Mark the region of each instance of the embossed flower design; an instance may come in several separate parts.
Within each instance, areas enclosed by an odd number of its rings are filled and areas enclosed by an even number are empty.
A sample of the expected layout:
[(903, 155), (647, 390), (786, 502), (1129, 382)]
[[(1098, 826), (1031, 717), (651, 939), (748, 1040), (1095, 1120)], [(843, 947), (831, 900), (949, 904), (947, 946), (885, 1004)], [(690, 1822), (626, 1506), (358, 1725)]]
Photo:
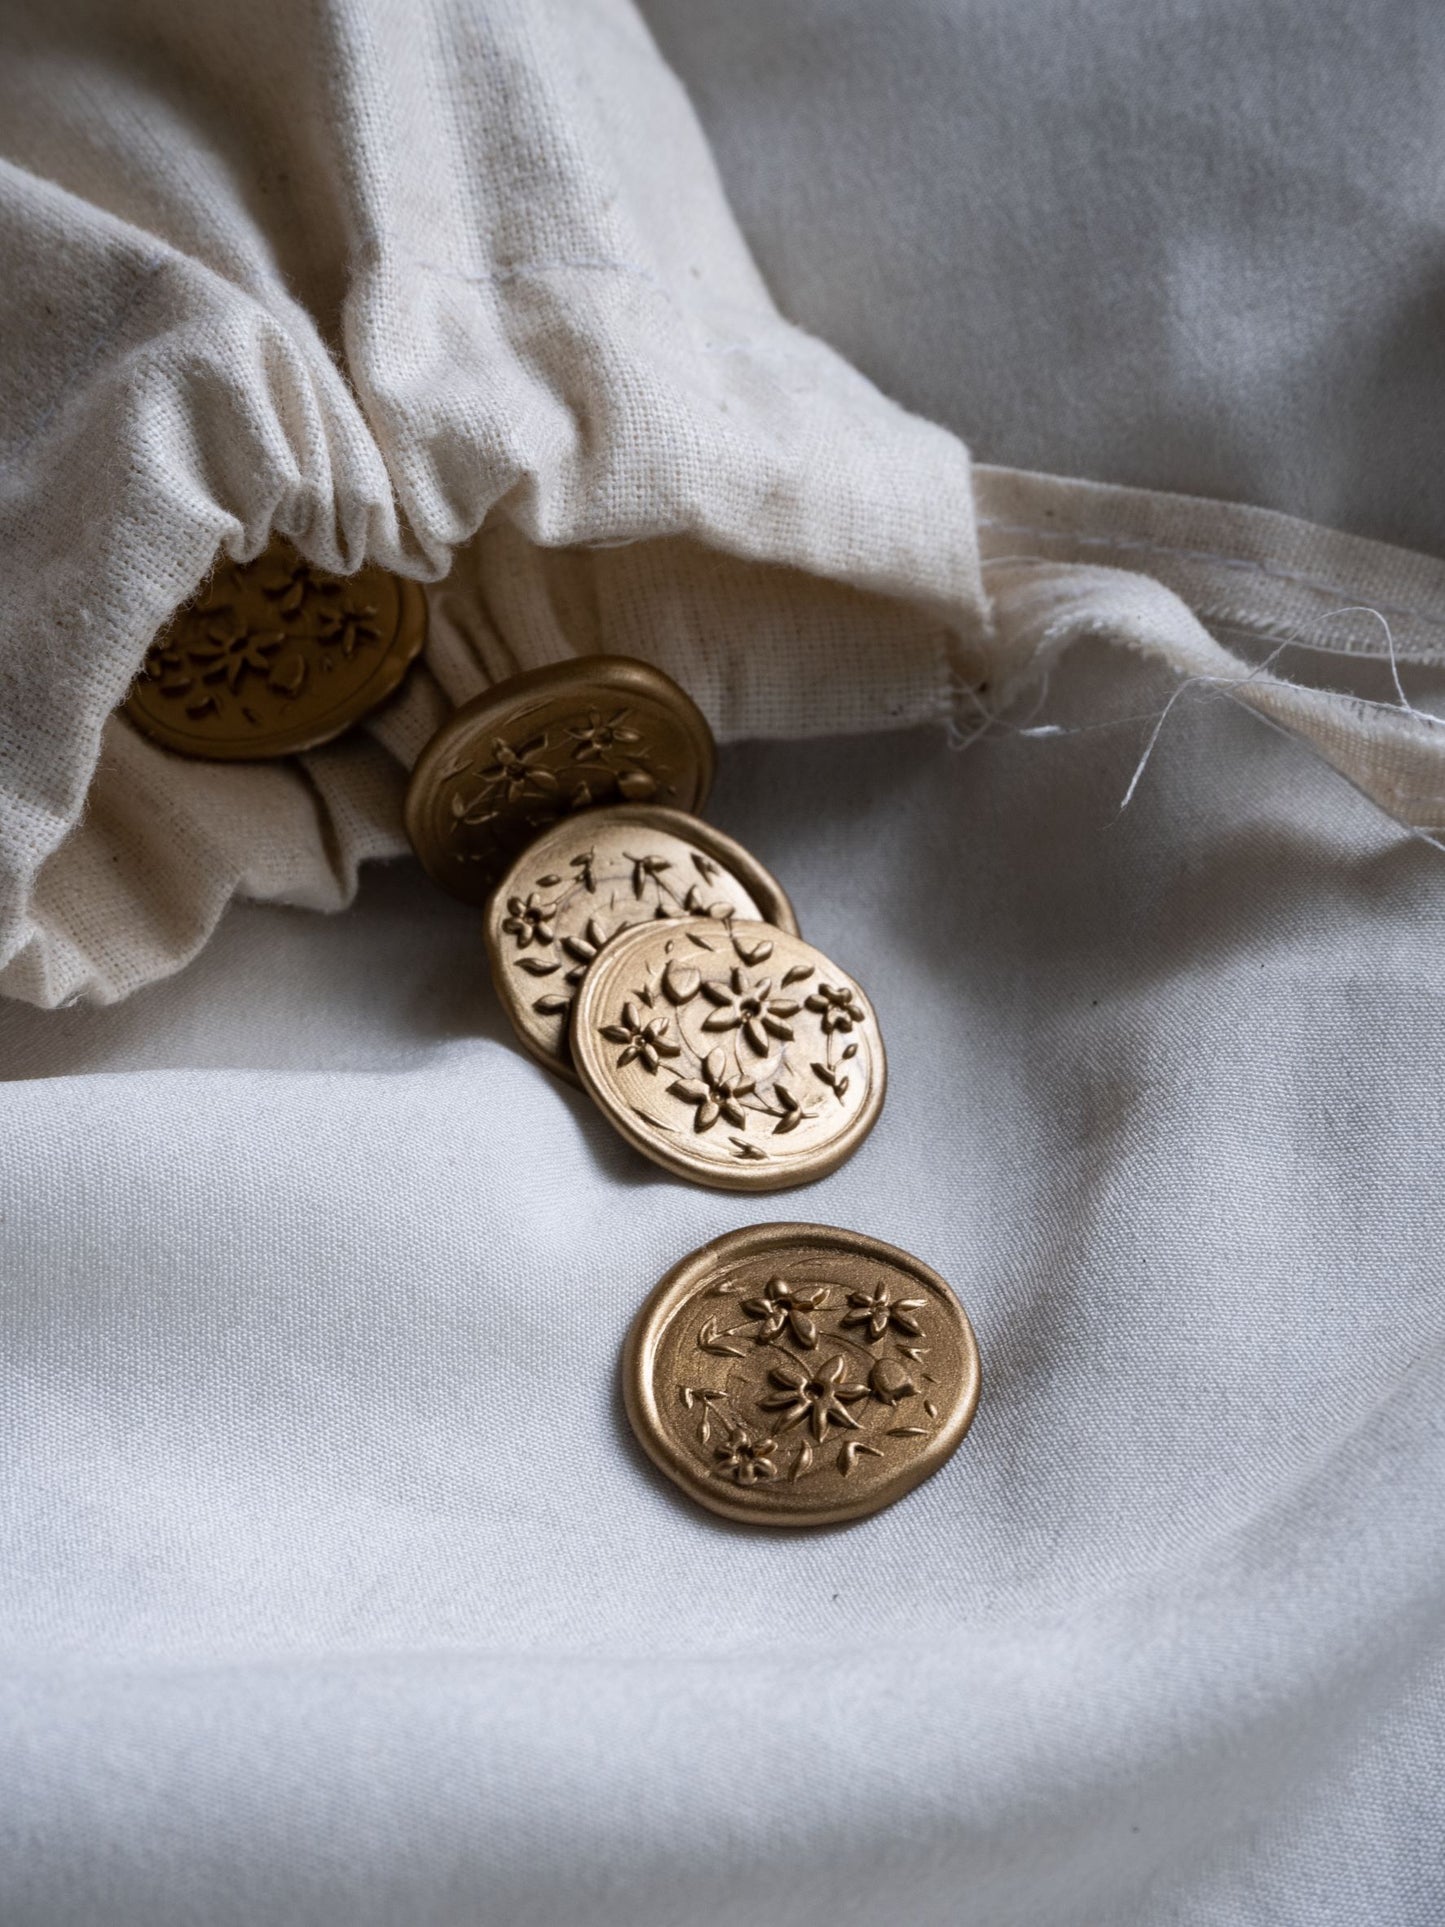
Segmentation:
[(608, 753), (617, 748), (625, 749), (642, 742), (641, 732), (627, 725), (628, 710), (623, 707), (605, 719), (596, 708), (589, 711), (585, 723), (569, 729), (568, 733), (573, 743), (573, 761), (583, 761), (592, 758), (605, 758)]
[(663, 873), (672, 868), (672, 860), (658, 855), (646, 855), (639, 857), (630, 857), (629, 853), (624, 852), (632, 863), (632, 887), (635, 898), (643, 898), (648, 881), (659, 881)]
[(709, 1131), (721, 1117), (738, 1129), (745, 1128), (747, 1119), (740, 1100), (754, 1091), (754, 1080), (729, 1076), (726, 1057), (722, 1049), (714, 1048), (700, 1066), (700, 1077), (695, 1080), (677, 1080), (669, 1086), (670, 1094), (695, 1107), (694, 1130), (699, 1133)]
[(876, 1399), (887, 1405), (896, 1405), (904, 1399), (916, 1394), (918, 1388), (905, 1368), (895, 1360), (883, 1359), (876, 1363), (869, 1374), (868, 1387)]
[(817, 990), (806, 998), (805, 1007), (821, 1016), (821, 1026), (825, 1034), (851, 1032), (855, 1024), (865, 1021), (865, 1013), (859, 1005), (852, 987), (842, 987), (820, 982)]
[(778, 1478), (778, 1468), (774, 1455), (777, 1449), (776, 1442), (772, 1437), (756, 1438), (745, 1431), (739, 1431), (714, 1451), (718, 1476), (729, 1477), (738, 1485), (749, 1486)]
[(248, 676), (267, 677), (272, 658), (285, 640), (282, 631), (257, 630), (234, 620), (208, 628), (202, 641), (192, 644), (187, 652), (191, 662), (200, 666), (203, 682), (223, 681), (232, 694), (236, 693)]
[(289, 564), (279, 564), (259, 582), (262, 594), (276, 605), (281, 615), (292, 616), (298, 612), (309, 596), (323, 595), (331, 598), (340, 594), (342, 585), (331, 579), (317, 576), (308, 562), (298, 557)]
[(788, 1361), (770, 1370), (769, 1379), (779, 1389), (759, 1401), (761, 1409), (782, 1412), (776, 1427), (781, 1434), (806, 1423), (817, 1441), (825, 1441), (830, 1425), (858, 1430), (858, 1423), (848, 1412), (845, 1405), (868, 1396), (868, 1387), (847, 1380), (847, 1360), (838, 1354), (813, 1371), (800, 1362)]
[(703, 995), (716, 1007), (703, 1023), (704, 1031), (723, 1032), (740, 1029), (753, 1051), (765, 1056), (771, 1048), (770, 1038), (789, 1042), (795, 1035), (787, 1020), (798, 1012), (797, 1000), (775, 996), (771, 979), (752, 980), (741, 968), (733, 967), (726, 984), (709, 981), (702, 984)]
[(757, 1337), (762, 1341), (775, 1341), (787, 1331), (804, 1350), (816, 1347), (818, 1335), (816, 1320), (812, 1315), (826, 1303), (828, 1287), (803, 1287), (791, 1285), (781, 1277), (770, 1280), (759, 1297), (744, 1302), (742, 1308), (748, 1316), (762, 1321)]
[(917, 1337), (923, 1333), (917, 1314), (927, 1306), (923, 1298), (893, 1298), (885, 1284), (880, 1283), (872, 1291), (850, 1290), (848, 1294), (849, 1309), (839, 1322), (844, 1326), (864, 1326), (870, 1342), (882, 1338), (891, 1325), (906, 1334)]
[(507, 904), (508, 913), (502, 924), (503, 931), (515, 937), (519, 949), (525, 949), (534, 944), (543, 947), (550, 946), (554, 940), (554, 922), (559, 905), (555, 902), (545, 904), (534, 890), (525, 900), (518, 896), (509, 897)]
[[(680, 1047), (669, 1039), (670, 1020), (664, 1017), (653, 1017), (644, 1022), (635, 1004), (630, 1001), (624, 1004), (619, 1022), (601, 1027), (601, 1033), (608, 1041), (625, 1046), (616, 1062), (620, 1069), (637, 1060), (651, 1074), (656, 1074), (661, 1059), (680, 1056)], [(669, 1088), (676, 1093), (679, 1087), (676, 1083)]]
[(339, 647), (344, 658), (350, 661), (358, 649), (381, 641), (375, 604), (327, 609), (318, 625), (317, 636), (325, 644)]
[(597, 917), (590, 917), (582, 933), (569, 934), (562, 939), (562, 948), (574, 960), (572, 968), (567, 971), (565, 981), (574, 986), (580, 983), (590, 965), (607, 940), (607, 936)]
[(774, 1124), (773, 1135), (789, 1134), (803, 1124), (817, 1117), (818, 1109), (806, 1107), (780, 1078), (773, 1086), (772, 1095), (778, 1106), (778, 1122)]
[(192, 687), (194, 679), (186, 673), (186, 664), (182, 652), (166, 639), (152, 643), (143, 662), (143, 675), (161, 684), (166, 693), (185, 691)]
[(161, 695), (181, 701), (187, 715), (195, 719), (218, 710), (220, 705), (215, 694), (197, 687), (197, 678), (183, 650), (166, 637), (151, 645), (143, 664), (143, 675), (155, 683)]
[(537, 761), (546, 745), (546, 739), (543, 735), (516, 749), (500, 737), (494, 739), (492, 747), (492, 761), (480, 771), (481, 780), (490, 786), (502, 790), (509, 802), (530, 788), (538, 793), (551, 793), (558, 789), (557, 777)]

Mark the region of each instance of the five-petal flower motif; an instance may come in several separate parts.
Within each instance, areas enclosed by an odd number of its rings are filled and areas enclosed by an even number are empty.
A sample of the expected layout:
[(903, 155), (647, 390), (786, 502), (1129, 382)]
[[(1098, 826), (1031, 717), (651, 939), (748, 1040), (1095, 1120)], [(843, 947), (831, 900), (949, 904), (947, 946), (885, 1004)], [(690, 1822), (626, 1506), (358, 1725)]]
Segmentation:
[(544, 903), (534, 890), (525, 900), (518, 896), (509, 897), (507, 904), (508, 914), (502, 924), (504, 932), (513, 935), (520, 950), (534, 944), (544, 948), (554, 942), (554, 921), (559, 907), (557, 902)]
[(859, 1430), (858, 1424), (846, 1410), (846, 1404), (868, 1396), (868, 1387), (847, 1380), (847, 1360), (838, 1354), (813, 1371), (803, 1363), (791, 1360), (770, 1370), (769, 1377), (778, 1390), (758, 1402), (763, 1410), (779, 1410), (778, 1432), (786, 1432), (806, 1422), (817, 1442), (825, 1441), (830, 1425)]
[[(653, 1017), (644, 1022), (633, 1002), (629, 1001), (624, 1004), (619, 1022), (601, 1027), (601, 1034), (610, 1041), (625, 1046), (616, 1063), (620, 1069), (637, 1060), (651, 1074), (656, 1074), (661, 1059), (680, 1056), (680, 1047), (669, 1039), (670, 1021), (667, 1017)], [(675, 1083), (671, 1088), (675, 1092), (679, 1088)]]
[(375, 604), (326, 609), (322, 616), (316, 633), (323, 643), (338, 646), (344, 658), (349, 662), (359, 648), (379, 642), (381, 634)]
[(641, 732), (627, 725), (628, 710), (623, 707), (605, 719), (596, 708), (589, 710), (586, 723), (569, 729), (568, 733), (574, 745), (572, 753), (574, 761), (584, 761), (592, 757), (602, 757), (615, 748), (628, 748), (642, 741)]
[(208, 682), (224, 681), (233, 695), (249, 674), (264, 677), (269, 674), (272, 658), (285, 640), (283, 631), (258, 630), (232, 620), (207, 628), (205, 641), (192, 645), (188, 652), (191, 662), (201, 666), (202, 680)]
[(342, 594), (342, 584), (333, 578), (317, 575), (308, 562), (298, 557), (289, 563), (279, 563), (259, 584), (262, 594), (277, 605), (279, 612), (287, 617), (296, 615), (308, 599), (323, 597), (336, 598)]
[(493, 739), (492, 761), (480, 771), (480, 780), (491, 788), (500, 789), (509, 802), (529, 789), (541, 793), (555, 792), (559, 788), (556, 775), (536, 761), (546, 747), (546, 736), (541, 736), (515, 749), (500, 737)]
[(725, 1443), (716, 1448), (715, 1456), (719, 1476), (729, 1476), (737, 1485), (748, 1486), (778, 1478), (778, 1468), (775, 1458), (776, 1442), (772, 1437), (756, 1438), (740, 1429)]
[(743, 1302), (742, 1309), (751, 1317), (761, 1321), (758, 1337), (761, 1342), (775, 1341), (788, 1331), (802, 1348), (811, 1349), (816, 1345), (818, 1336), (816, 1320), (812, 1315), (826, 1303), (827, 1286), (794, 1286), (779, 1276), (770, 1280), (759, 1297)]
[(765, 1056), (771, 1048), (770, 1038), (785, 1041), (791, 1040), (795, 1033), (785, 1020), (797, 1014), (799, 1005), (795, 1000), (774, 995), (772, 979), (753, 980), (740, 968), (734, 967), (726, 984), (708, 980), (702, 984), (703, 995), (716, 1007), (704, 1022), (703, 1030), (716, 1032), (740, 1029), (754, 1051)]
[(849, 1310), (839, 1322), (844, 1326), (865, 1326), (869, 1341), (881, 1339), (891, 1325), (911, 1336), (920, 1336), (923, 1331), (916, 1314), (925, 1308), (926, 1300), (922, 1298), (892, 1298), (886, 1284), (880, 1283), (872, 1291), (852, 1290), (848, 1293)]
[(777, 1100), (779, 1121), (774, 1125), (773, 1135), (790, 1133), (818, 1115), (817, 1108), (807, 1108), (780, 1079), (773, 1086), (772, 1096)]
[(738, 1129), (746, 1127), (747, 1117), (740, 1100), (754, 1091), (754, 1080), (729, 1076), (726, 1056), (721, 1048), (711, 1050), (700, 1067), (700, 1077), (696, 1080), (678, 1080), (669, 1085), (669, 1093), (696, 1107), (694, 1130), (702, 1133), (712, 1128), (721, 1116)]
[(562, 941), (563, 950), (574, 960), (573, 967), (567, 971), (565, 981), (574, 986), (580, 983), (591, 963), (607, 941), (607, 935), (596, 916), (588, 919), (583, 932), (566, 935)]
[(806, 998), (805, 1007), (821, 1016), (824, 1034), (851, 1032), (855, 1024), (865, 1021), (865, 1013), (858, 1003), (853, 988), (820, 983), (817, 990)]

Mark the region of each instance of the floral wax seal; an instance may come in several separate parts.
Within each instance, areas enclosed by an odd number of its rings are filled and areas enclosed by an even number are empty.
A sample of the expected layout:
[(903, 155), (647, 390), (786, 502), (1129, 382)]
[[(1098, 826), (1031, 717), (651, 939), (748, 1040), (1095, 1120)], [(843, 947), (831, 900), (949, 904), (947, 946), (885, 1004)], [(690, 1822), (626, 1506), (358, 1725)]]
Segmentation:
[(656, 806), (627, 804), (563, 818), (524, 850), (488, 901), (485, 930), (493, 982), (521, 1042), (544, 1066), (572, 1078), (568, 1022), (575, 990), (603, 946), (622, 931), (646, 922), (700, 916), (728, 923), (736, 917), (769, 922), (792, 933), (798, 928), (792, 907), (780, 884), (741, 845), (693, 816)]
[(802, 938), (775, 925), (736, 919), (727, 924), (696, 917), (681, 921), (650, 921), (613, 938), (590, 965), (575, 995), (571, 1023), (572, 1058), (583, 1085), (615, 1128), (646, 1156), (680, 1176), (723, 1189), (767, 1191), (810, 1182), (837, 1168), (868, 1135), (883, 1105), (887, 1068), (878, 1022), (859, 985)]
[(981, 1390), (978, 1348), (968, 1317), (945, 1280), (916, 1257), (858, 1232), (809, 1224), (773, 1223), (738, 1230), (690, 1254), (664, 1278), (638, 1316), (624, 1349), (623, 1386), (629, 1421), (650, 1459), (682, 1489), (712, 1511), (750, 1523), (815, 1527), (855, 1519), (892, 1503), (943, 1466), (969, 1429)]
[(636, 659), (600, 655), (580, 657), (508, 678), (455, 712), (426, 746), (413, 771), (405, 806), (406, 831), (431, 880), (465, 901), (483, 904), (497, 881), (527, 845), (560, 818), (601, 805), (645, 801), (688, 812), (700, 809), (712, 784), (716, 749), (707, 721), (688, 696), (662, 672)]
[(317, 746), (341, 734), (394, 694), (426, 638), (426, 602), (420, 586), (372, 566), (342, 577), (320, 570), (279, 540), (250, 564), (223, 561), (198, 596), (180, 610), (152, 644), (123, 709), (128, 720), (163, 747), (191, 757), (233, 761), (274, 759)]

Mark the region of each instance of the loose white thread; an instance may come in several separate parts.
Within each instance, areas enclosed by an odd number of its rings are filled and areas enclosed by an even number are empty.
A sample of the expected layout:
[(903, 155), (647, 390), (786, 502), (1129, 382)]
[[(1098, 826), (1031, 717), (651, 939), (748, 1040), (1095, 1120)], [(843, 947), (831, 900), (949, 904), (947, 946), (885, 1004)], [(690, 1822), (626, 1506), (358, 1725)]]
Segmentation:
[(1269, 657), (1246, 676), (1231, 678), (1203, 675), (1192, 676), (1182, 681), (1172, 693), (1160, 714), (1128, 785), (1116, 815), (1121, 817), (1131, 803), (1169, 716), (1177, 702), (1193, 686), (1204, 686), (1219, 689), (1228, 694), (1234, 689), (1255, 680), (1269, 670), (1277, 659), (1290, 645), (1288, 641), (1281, 641)]
[[(1342, 768), (1332, 762), (1308, 739), (1242, 699), (1236, 692), (1267, 675), (1282, 655), (1291, 649), (1362, 659), (1357, 651), (1338, 648), (1294, 634), (1278, 640), (1270, 654), (1246, 674), (1235, 677), (1200, 674), (1187, 677), (1178, 684), (1161, 710), (1119, 716), (1079, 725), (1013, 723), (997, 713), (976, 688), (967, 692), (982, 720), (976, 728), (965, 733), (949, 723), (949, 748), (963, 751), (993, 730), (1030, 739), (1074, 737), (1146, 722), (1154, 725), (1116, 812), (1116, 820), (1130, 807), (1175, 704), (1195, 686), (1214, 690), (1242, 706), (1256, 720), (1305, 749), (1416, 840), (1445, 855), (1445, 841), (1403, 817)], [(1325, 622), (1351, 615), (1367, 615), (1379, 621), (1385, 632), (1387, 658), (1398, 699), (1394, 703), (1322, 689), (1319, 694), (1392, 715), (1406, 714), (1434, 731), (1445, 725), (1445, 719), (1413, 705), (1402, 684), (1393, 633), (1381, 610), (1364, 605), (1350, 605), (1322, 616)], [(1047, 696), (1052, 671), (1041, 676), (1039, 693), (1027, 714), (1035, 717)]]

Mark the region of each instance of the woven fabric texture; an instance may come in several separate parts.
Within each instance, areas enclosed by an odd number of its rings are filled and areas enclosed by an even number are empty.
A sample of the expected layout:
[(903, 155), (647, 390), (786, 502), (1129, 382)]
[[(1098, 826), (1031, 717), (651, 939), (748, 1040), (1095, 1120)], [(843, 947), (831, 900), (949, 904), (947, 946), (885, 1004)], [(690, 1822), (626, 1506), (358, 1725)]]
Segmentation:
[[(1031, 476), (996, 479), (982, 513), (963, 442), (890, 401), (831, 349), (781, 318), (736, 227), (692, 108), (627, 0), (487, 0), (484, 5), (192, 0), (62, 0), (0, 20), (0, 438), (0, 545), (0, 992), (46, 1005), (118, 999), (191, 959), (236, 895), (333, 910), (350, 901), (362, 861), (398, 853), (405, 770), (450, 704), (515, 668), (601, 646), (656, 660), (686, 683), (724, 738), (876, 730), (956, 713), (967, 726), (1038, 681), (1063, 646), (1113, 639), (1226, 687), (1313, 746), (1402, 822), (1432, 831), (1445, 823), (1445, 748), (1428, 722), (1281, 685), (1283, 677), (1205, 634), (1191, 614), (1227, 608), (1252, 640), (1281, 643), (1279, 577), (1240, 572), (1236, 554), (1305, 548), (1340, 609), (1407, 580), (1435, 660), (1440, 569), (1417, 556), (1236, 509), (1225, 532), (1209, 503), (1135, 494), (1111, 536), (1128, 575), (1170, 573), (1148, 530), (1166, 522), (1196, 562), (1178, 596), (1098, 576), (1097, 490)], [(224, 553), (247, 559), (279, 531), (325, 567), (376, 561), (431, 584), (432, 636), (425, 665), (391, 707), (342, 743), (266, 768), (192, 765), (153, 748), (113, 714), (157, 629)], [(1004, 560), (1042, 565), (1039, 583), (983, 582), (978, 546), (1002, 528)], [(1060, 554), (1058, 513), (1082, 546)]]
[[(682, 678), (725, 736), (858, 729), (938, 715), (982, 608), (965, 449), (882, 397), (835, 354), (778, 317), (731, 219), (691, 108), (627, 4), (386, 5), (379, 1), (100, 5), (64, 0), (0, 28), (0, 242), (8, 262), (0, 310), (0, 403), (6, 484), (0, 528), (0, 989), (45, 1003), (120, 996), (191, 956), (235, 892), (333, 909), (349, 898), (360, 859), (397, 851), (404, 766), (453, 699), (508, 669), (601, 644), (658, 661)], [(219, 771), (164, 756), (111, 717), (158, 626), (225, 552), (249, 558), (276, 530), (333, 569), (370, 559), (448, 585), (428, 673), (371, 733), (282, 766)]]

